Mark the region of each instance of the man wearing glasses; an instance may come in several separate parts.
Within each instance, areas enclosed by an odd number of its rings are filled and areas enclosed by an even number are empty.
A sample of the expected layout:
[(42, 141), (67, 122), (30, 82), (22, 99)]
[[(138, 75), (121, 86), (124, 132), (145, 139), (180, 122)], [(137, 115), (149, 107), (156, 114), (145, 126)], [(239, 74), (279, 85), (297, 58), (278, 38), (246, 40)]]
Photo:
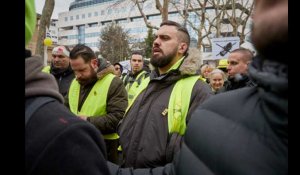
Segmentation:
[(66, 46), (58, 46), (52, 49), (52, 57), (50, 66), (46, 66), (43, 70), (45, 72), (52, 74), (55, 78), (58, 84), (59, 88), (59, 91), (64, 97), (67, 93), (71, 83), (75, 76), (73, 70), (71, 69), (70, 62), (69, 53), (70, 55), (70, 49)]

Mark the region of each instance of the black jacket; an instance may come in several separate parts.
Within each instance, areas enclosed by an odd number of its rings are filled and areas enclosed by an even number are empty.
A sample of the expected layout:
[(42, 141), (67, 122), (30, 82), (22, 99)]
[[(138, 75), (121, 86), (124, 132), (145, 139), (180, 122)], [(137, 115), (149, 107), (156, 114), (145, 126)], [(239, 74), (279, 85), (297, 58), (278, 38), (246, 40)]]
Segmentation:
[(211, 98), (201, 105), (195, 112), (190, 120), (178, 161), (175, 166), (176, 175), (196, 174), (249, 175), (279, 175), (288, 174), (288, 69), (287, 65), (282, 64), (267, 60), (263, 61), (260, 60), (253, 62), (248, 71), (258, 87), (248, 87), (220, 94)]
[(121, 169), (114, 164), (108, 163), (110, 170), (113, 174), (132, 175), (211, 175), (288, 175), (288, 66), (277, 62), (266, 60), (259, 60), (252, 63), (249, 69), (250, 75), (258, 86), (256, 87), (247, 87), (213, 96), (198, 107), (190, 119), (181, 149), (172, 163), (168, 164), (164, 167), (160, 167), (152, 169), (139, 169), (125, 168)]
[[(175, 134), (169, 134), (168, 129), (168, 118), (161, 113), (168, 108), (169, 99), (173, 88), (176, 82), (185, 76), (189, 76), (191, 72), (196, 72), (199, 67), (197, 64), (200, 54), (190, 52), (190, 55), (185, 59), (179, 69), (171, 71), (165, 75), (159, 76), (154, 70), (150, 75), (150, 82), (146, 89), (138, 96), (128, 112), (120, 123), (118, 129), (118, 133), (120, 136), (120, 141), (125, 159), (124, 167), (131, 167), (138, 168), (162, 166), (169, 162), (171, 163), (174, 152), (179, 149), (181, 137)], [(190, 102), (190, 106), (187, 117), (187, 121), (196, 107), (208, 98), (212, 94), (208, 85), (201, 80), (198, 80), (193, 88)]]
[(38, 57), (31, 57), (26, 59), (25, 64), (26, 68), (25, 79), (25, 107), (38, 97), (51, 97), (57, 100), (43, 105), (34, 113), (25, 127), (25, 165), (26, 175), (56, 175), (60, 174), (67, 175), (81, 174), (92, 175), (97, 175), (101, 174), (105, 175), (109, 174), (106, 162), (105, 160), (106, 154), (104, 142), (100, 132), (92, 125), (82, 120), (70, 113), (68, 109), (62, 104), (63, 100), (62, 96), (58, 93), (58, 87), (53, 76), (49, 74), (42, 72), (42, 58)]
[(67, 69), (63, 70), (55, 68), (52, 64), (50, 68), (50, 73), (54, 76), (58, 84), (59, 90), (60, 93), (64, 96), (66, 96), (68, 92), (70, 85), (72, 81), (75, 77), (75, 75), (70, 65), (69, 65)]
[(233, 77), (228, 78), (228, 80), (224, 82), (224, 86), (216, 93), (219, 93), (224, 92), (241, 88), (246, 87), (250, 87), (255, 86), (255, 83), (250, 79), (248, 75), (241, 74), (237, 74)]

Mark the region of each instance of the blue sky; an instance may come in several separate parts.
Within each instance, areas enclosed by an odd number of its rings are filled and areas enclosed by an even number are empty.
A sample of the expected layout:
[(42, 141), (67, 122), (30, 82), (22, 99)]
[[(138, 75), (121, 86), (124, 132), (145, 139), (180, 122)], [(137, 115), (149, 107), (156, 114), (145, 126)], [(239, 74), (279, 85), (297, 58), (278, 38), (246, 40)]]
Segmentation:
[[(58, 19), (58, 13), (68, 11), (68, 10), (70, 3), (74, 1), (75, 0), (55, 0), (55, 5), (53, 13), (51, 18), (54, 19)], [(37, 13), (41, 14), (45, 3), (45, 0), (35, 0), (36, 10)]]

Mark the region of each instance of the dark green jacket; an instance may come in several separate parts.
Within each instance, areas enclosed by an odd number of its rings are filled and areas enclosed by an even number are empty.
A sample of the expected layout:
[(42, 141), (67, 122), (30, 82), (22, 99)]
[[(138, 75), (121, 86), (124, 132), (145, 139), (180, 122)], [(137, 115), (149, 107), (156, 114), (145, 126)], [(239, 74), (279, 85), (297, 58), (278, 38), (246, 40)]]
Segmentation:
[[(162, 114), (168, 106), (171, 93), (176, 82), (183, 77), (195, 74), (199, 68), (198, 63), (200, 61), (199, 56), (201, 54), (191, 53), (183, 62), (179, 69), (173, 70), (164, 75), (159, 76), (156, 71), (151, 72), (149, 85), (147, 87), (136, 99), (130, 109), (124, 117), (118, 128), (118, 132), (125, 159), (124, 167), (132, 167), (137, 168), (162, 166), (171, 161), (173, 154), (179, 149), (181, 138), (179, 135), (168, 134), (168, 118)], [(201, 80), (198, 80), (193, 87), (187, 119), (188, 120), (191, 114), (196, 108), (200, 104), (204, 101), (211, 95), (211, 91), (208, 85)]]
[[(98, 128), (102, 133), (103, 134), (109, 134), (114, 133), (116, 132), (116, 128), (120, 120), (122, 119), (128, 104), (127, 95), (125, 88), (121, 79), (117, 77), (115, 77), (111, 82), (107, 96), (107, 103), (106, 108), (107, 114), (106, 114), (102, 116), (88, 117), (87, 120)], [(81, 87), (80, 94), (79, 106), (78, 109), (80, 110), (86, 98), (90, 92), (93, 86), (96, 82), (98, 80), (96, 80), (90, 84), (83, 87)], [(101, 72), (100, 78), (105, 75), (109, 73), (113, 73), (114, 71), (114, 67), (110, 65), (108, 65), (108, 66), (99, 71)], [(67, 96), (65, 98), (65, 104), (69, 109), (69, 100)]]

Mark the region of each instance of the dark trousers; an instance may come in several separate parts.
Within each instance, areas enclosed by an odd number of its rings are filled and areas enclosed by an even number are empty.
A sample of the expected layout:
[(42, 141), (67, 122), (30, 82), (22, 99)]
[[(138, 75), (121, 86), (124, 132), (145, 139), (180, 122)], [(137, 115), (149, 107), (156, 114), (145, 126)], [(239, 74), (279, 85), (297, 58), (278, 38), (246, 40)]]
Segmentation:
[(119, 164), (118, 154), (118, 150), (117, 149), (119, 145), (119, 139), (110, 140), (106, 139), (105, 139), (107, 154), (108, 161), (112, 162), (116, 164)]

